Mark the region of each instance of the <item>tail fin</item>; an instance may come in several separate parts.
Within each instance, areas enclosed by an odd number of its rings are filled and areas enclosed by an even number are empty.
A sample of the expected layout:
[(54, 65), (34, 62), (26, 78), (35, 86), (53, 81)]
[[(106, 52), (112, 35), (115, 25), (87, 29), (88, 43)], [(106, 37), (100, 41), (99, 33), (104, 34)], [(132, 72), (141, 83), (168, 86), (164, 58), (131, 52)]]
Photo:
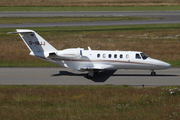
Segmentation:
[(17, 32), (9, 32), (12, 33), (19, 33), (20, 37), (22, 38), (24, 42), (27, 46), (31, 52), (36, 52), (51, 51), (57, 51), (54, 47), (45, 40), (39, 35), (34, 31), (33, 30), (23, 29), (16, 29)]

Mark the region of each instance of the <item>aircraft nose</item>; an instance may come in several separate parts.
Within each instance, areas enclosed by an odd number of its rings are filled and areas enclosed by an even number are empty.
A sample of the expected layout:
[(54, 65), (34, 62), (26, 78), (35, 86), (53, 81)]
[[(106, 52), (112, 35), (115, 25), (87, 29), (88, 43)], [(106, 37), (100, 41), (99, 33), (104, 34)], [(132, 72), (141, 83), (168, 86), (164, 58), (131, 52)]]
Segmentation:
[(171, 64), (168, 63), (160, 60), (154, 59), (154, 66), (155, 64), (156, 68), (161, 69), (167, 69), (171, 67)]
[(161, 61), (159, 65), (164, 69), (167, 69), (171, 67), (171, 64)]

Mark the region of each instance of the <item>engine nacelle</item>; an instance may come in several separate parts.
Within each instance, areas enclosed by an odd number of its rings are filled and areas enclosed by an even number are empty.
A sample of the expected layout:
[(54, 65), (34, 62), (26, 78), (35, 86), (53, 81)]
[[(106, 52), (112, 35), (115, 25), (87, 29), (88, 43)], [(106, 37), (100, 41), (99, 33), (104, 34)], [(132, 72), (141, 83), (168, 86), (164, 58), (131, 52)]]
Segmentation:
[(69, 59), (74, 58), (80, 58), (82, 55), (82, 50), (85, 50), (83, 49), (77, 48), (79, 49), (75, 48), (77, 49), (67, 49), (60, 51), (56, 52), (56, 55), (63, 58), (71, 58)]
[(30, 52), (30, 55), (33, 56), (38, 57), (47, 58), (49, 55), (49, 51), (47, 52)]

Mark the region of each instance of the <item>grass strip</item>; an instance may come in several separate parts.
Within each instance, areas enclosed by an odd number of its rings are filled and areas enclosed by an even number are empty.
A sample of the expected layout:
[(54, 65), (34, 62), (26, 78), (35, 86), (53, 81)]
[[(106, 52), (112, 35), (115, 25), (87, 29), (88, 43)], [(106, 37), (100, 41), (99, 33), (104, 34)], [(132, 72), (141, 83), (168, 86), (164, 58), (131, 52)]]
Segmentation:
[(0, 11), (178, 11), (180, 10), (180, 6), (176, 5), (178, 6), (122, 6), (102, 7), (100, 6), (96, 7), (0, 7)]
[(165, 86), (150, 88), (137, 88), (126, 85), (118, 86), (56, 86), (48, 85), (34, 86), (22, 85), (18, 86), (6, 85), (0, 85), (0, 119), (25, 119), (29, 120), (34, 119), (78, 119), (97, 120), (102, 119), (106, 120), (113, 119), (144, 119), (148, 120), (157, 119), (180, 119), (180, 111), (179, 107), (180, 95), (180, 86)]
[(67, 22), (84, 22), (101, 21), (113, 21), (130, 20), (144, 20), (157, 19), (159, 18), (147, 17), (3, 17), (1, 18), (0, 19), (0, 24), (10, 24), (27, 23), (50, 23)]
[[(34, 30), (49, 42), (56, 48), (60, 50), (62, 49), (79, 47), (86, 48), (89, 46), (93, 49), (100, 50), (124, 50), (141, 51), (145, 52), (148, 56), (168, 62), (174, 67), (180, 67), (180, 56), (178, 56), (179, 52), (180, 45), (179, 40), (180, 42), (180, 24), (161, 24), (157, 25), (135, 25), (113, 26), (96, 26), (62, 27), (38, 28), (28, 28)], [(56, 65), (43, 61), (33, 57), (29, 56), (29, 51), (19, 36), (15, 34), (10, 35), (5, 33), (16, 30), (13, 28), (4, 28), (0, 30), (0, 39), (1, 43), (0, 48), (4, 51), (0, 53), (1, 60), (0, 58), (0, 67), (12, 67), (19, 66), (24, 67), (28, 66), (37, 67), (52, 67), (56, 66)]]
[(69, 1), (59, 0), (43, 1), (43, 2), (40, 0), (30, 0), (32, 1), (26, 0), (18, 0), (14, 1), (10, 0), (5, 0), (7, 1), (0, 1), (0, 6), (64, 6), (84, 6), (82, 7), (91, 6), (145, 6), (149, 5), (153, 6), (160, 5), (179, 5), (180, 3), (178, 0), (110, 0), (112, 1), (106, 0), (67, 0)]

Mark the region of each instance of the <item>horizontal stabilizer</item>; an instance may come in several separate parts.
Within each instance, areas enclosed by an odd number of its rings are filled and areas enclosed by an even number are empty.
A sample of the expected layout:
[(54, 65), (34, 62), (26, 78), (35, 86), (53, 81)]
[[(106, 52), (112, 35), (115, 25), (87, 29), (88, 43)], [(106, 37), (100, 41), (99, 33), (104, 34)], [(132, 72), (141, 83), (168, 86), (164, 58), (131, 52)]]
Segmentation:
[(6, 34), (13, 34), (26, 33), (34, 33), (30, 31), (29, 32), (23, 31), (19, 32), (9, 32)]

